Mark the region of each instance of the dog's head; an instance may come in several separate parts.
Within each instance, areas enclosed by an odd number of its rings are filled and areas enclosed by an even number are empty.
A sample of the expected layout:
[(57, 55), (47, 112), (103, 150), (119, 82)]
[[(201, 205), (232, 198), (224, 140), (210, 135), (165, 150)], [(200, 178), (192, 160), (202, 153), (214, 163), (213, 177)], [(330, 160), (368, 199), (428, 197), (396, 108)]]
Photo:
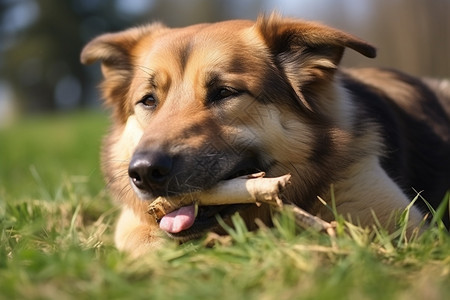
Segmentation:
[[(331, 142), (333, 134), (325, 124), (333, 123), (323, 106), (332, 106), (333, 78), (345, 48), (349, 47), (369, 57), (375, 57), (375, 49), (361, 40), (337, 30), (313, 23), (272, 16), (259, 18), (257, 22), (243, 21), (231, 21), (173, 29), (156, 24), (98, 37), (87, 45), (81, 55), (82, 62), (88, 64), (100, 60), (105, 79), (102, 88), (105, 101), (114, 111), (114, 128), (107, 141), (104, 151), (105, 172), (114, 192), (137, 210), (145, 210), (144, 202), (158, 196), (176, 195), (211, 188), (219, 181), (258, 171), (265, 171), (269, 176), (293, 172), (295, 187), (291, 197), (308, 196), (306, 191), (319, 182), (314, 170), (320, 163), (321, 155), (326, 155), (326, 144)], [(251, 227), (256, 216), (270, 223), (268, 208), (251, 205), (202, 207), (194, 225), (171, 235), (183, 239), (217, 227), (216, 213), (225, 218), (239, 210)]]

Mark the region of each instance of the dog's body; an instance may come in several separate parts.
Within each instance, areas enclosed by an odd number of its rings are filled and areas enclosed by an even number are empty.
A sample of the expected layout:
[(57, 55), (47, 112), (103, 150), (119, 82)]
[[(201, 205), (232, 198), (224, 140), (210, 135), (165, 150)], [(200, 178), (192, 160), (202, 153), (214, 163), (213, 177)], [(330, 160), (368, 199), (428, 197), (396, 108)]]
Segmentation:
[[(119, 248), (137, 254), (155, 246), (161, 241), (161, 232), (156, 221), (147, 212), (148, 202), (158, 196), (177, 195), (210, 188), (220, 181), (256, 171), (265, 171), (268, 177), (291, 173), (292, 179), (284, 199), (326, 219), (332, 219), (331, 212), (317, 200), (317, 195), (330, 202), (332, 185), (337, 211), (354, 222), (366, 226), (374, 224), (374, 215), (382, 225), (394, 230), (393, 214), (403, 211), (418, 190), (436, 208), (450, 187), (450, 83), (445, 81), (422, 81), (394, 71), (377, 69), (341, 70), (336, 69), (346, 46), (368, 57), (375, 57), (375, 49), (361, 40), (339, 31), (317, 24), (272, 16), (256, 21), (232, 21), (173, 29), (156, 24), (115, 34), (104, 35), (91, 42), (82, 52), (82, 61), (87, 64), (101, 59), (105, 81), (103, 85), (104, 99), (115, 110), (113, 127), (104, 144), (103, 157), (104, 172), (112, 193), (124, 206), (117, 226), (116, 243)], [(196, 218), (184, 207), (178, 211), (182, 229), (167, 233), (173, 238), (183, 241), (198, 237), (207, 231), (221, 231), (215, 216), (228, 220), (231, 214), (239, 212), (250, 229), (256, 228), (254, 221), (256, 217), (270, 225), (271, 213), (267, 206), (243, 205), (201, 207)], [(425, 205), (410, 209), (410, 228), (420, 225), (425, 212)]]

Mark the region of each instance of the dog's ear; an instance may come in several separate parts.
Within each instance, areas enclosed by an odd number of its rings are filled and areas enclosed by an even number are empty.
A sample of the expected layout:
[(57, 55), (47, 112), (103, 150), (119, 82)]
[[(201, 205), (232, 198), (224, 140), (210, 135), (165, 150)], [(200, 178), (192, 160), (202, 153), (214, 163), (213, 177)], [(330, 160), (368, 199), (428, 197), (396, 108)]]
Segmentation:
[(165, 26), (156, 23), (143, 27), (138, 27), (115, 33), (104, 34), (94, 39), (85, 46), (81, 53), (80, 59), (83, 64), (91, 64), (97, 61), (101, 62), (102, 72), (105, 78), (102, 87), (103, 97), (108, 105), (113, 106), (115, 110), (115, 116), (125, 121), (127, 116), (127, 107), (125, 101), (134, 71), (133, 50), (139, 41), (145, 36), (149, 36), (157, 32)]
[(268, 17), (264, 16), (259, 17), (256, 23), (256, 28), (258, 29), (275, 60), (275, 63), (285, 74), (296, 92), (300, 97), (311, 84), (319, 83), (331, 80), (343, 55), (345, 48), (350, 48), (368, 57), (373, 58), (376, 56), (376, 49), (369, 44), (351, 35), (335, 29), (313, 22), (308, 22), (287, 18), (283, 18), (275, 12)]
[(131, 62), (130, 52), (139, 40), (144, 36), (155, 32), (165, 27), (159, 23), (155, 23), (147, 26), (131, 28), (127, 30), (115, 33), (109, 33), (99, 36), (88, 43), (83, 49), (80, 56), (81, 63), (89, 65), (97, 61), (101, 61), (104, 68), (113, 70), (118, 70), (122, 69), (126, 70), (130, 68)]

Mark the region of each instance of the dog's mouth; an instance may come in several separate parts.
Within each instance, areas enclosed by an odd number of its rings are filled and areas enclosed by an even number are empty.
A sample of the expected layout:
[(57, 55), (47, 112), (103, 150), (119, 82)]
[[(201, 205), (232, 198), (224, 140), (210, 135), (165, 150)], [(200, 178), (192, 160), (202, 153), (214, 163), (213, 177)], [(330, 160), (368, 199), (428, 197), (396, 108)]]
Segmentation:
[(199, 206), (197, 209), (195, 204), (188, 206), (184, 206), (173, 212), (168, 214), (161, 219), (159, 224), (161, 229), (167, 233), (172, 238), (182, 241), (198, 238), (205, 234), (207, 232), (221, 230), (221, 226), (217, 220), (220, 218), (225, 221), (229, 219), (233, 214), (249, 206), (249, 204), (238, 204), (209, 206)]
[[(207, 232), (212, 231), (222, 231), (222, 227), (219, 223), (218, 219), (222, 219), (226, 222), (232, 215), (253, 205), (251, 204), (237, 204), (219, 205), (199, 206), (194, 203), (191, 205), (181, 207), (176, 210), (169, 213), (159, 220), (159, 225), (160, 229), (167, 233), (170, 237), (182, 241), (184, 241), (200, 237)], [(228, 180), (245, 175), (260, 172), (261, 170), (257, 168), (252, 168), (239, 171), (223, 180)]]

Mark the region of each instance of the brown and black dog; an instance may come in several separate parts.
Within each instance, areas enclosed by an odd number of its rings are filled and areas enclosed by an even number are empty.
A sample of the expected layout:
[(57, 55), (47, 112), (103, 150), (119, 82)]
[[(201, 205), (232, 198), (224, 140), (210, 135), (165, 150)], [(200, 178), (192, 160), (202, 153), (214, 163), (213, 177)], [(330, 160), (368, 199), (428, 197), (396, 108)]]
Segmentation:
[[(269, 207), (244, 204), (200, 207), (196, 216), (190, 207), (181, 207), (176, 214), (177, 230), (166, 229), (166, 235), (147, 211), (148, 202), (158, 196), (171, 196), (209, 189), (220, 181), (261, 170), (271, 177), (290, 173), (292, 178), (284, 199), (328, 220), (333, 218), (329, 210), (317, 200), (318, 196), (330, 202), (332, 184), (337, 211), (357, 224), (371, 227), (375, 216), (382, 225), (391, 230), (395, 229), (394, 214), (406, 208), (418, 190), (436, 208), (450, 187), (450, 82), (417, 79), (393, 70), (379, 69), (344, 70), (337, 68), (345, 49), (350, 48), (370, 58), (376, 55), (375, 48), (354, 36), (316, 23), (284, 18), (274, 13), (270, 17), (260, 17), (256, 22), (237, 20), (172, 29), (158, 23), (98, 37), (88, 44), (82, 52), (81, 61), (87, 65), (101, 60), (105, 79), (102, 85), (103, 97), (113, 110), (113, 126), (104, 143), (102, 156), (104, 173), (112, 194), (122, 204), (122, 213), (118, 222), (115, 238), (117, 248), (139, 254), (160, 244), (164, 235), (182, 241), (199, 237), (209, 231), (221, 232), (216, 215), (226, 220), (238, 211), (249, 228), (255, 229), (255, 217), (270, 225), (272, 216)], [(410, 210), (410, 228), (421, 224), (427, 207), (420, 202)]]

